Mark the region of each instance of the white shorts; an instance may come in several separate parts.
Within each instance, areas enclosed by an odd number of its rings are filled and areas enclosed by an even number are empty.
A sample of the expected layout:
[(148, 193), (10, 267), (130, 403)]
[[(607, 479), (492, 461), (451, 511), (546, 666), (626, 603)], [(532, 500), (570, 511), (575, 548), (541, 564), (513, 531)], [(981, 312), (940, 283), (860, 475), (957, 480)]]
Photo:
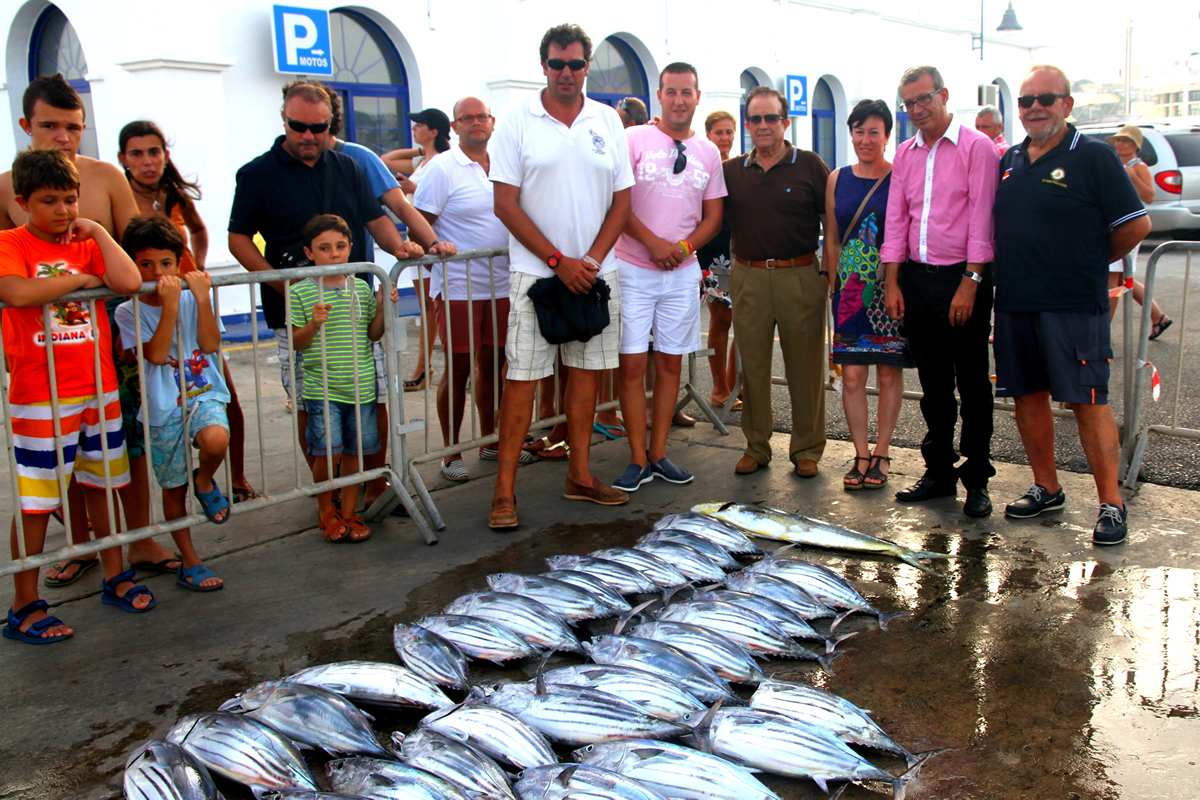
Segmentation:
[(603, 332), (586, 342), (570, 342), (559, 345), (550, 344), (541, 334), (534, 305), (528, 296), (528, 291), (539, 278), (527, 273), (513, 271), (510, 276), (510, 305), (505, 353), (507, 361), (507, 379), (521, 381), (534, 381), (553, 375), (557, 355), (560, 351), (566, 367), (590, 370), (616, 369), (619, 365), (618, 349), (621, 335), (621, 291), (615, 270), (602, 276), (610, 288), (609, 312), (610, 322)]
[[(1109, 264), (1109, 273), (1123, 273), (1124, 267), (1123, 259)], [(1136, 275), (1136, 262), (1134, 263), (1133, 275)]]
[(666, 354), (685, 355), (699, 350), (701, 345), (699, 296), (698, 287), (703, 273), (697, 263), (671, 271), (646, 269), (618, 259), (622, 302), (622, 330), (620, 354), (648, 353), (652, 331), (655, 351)]

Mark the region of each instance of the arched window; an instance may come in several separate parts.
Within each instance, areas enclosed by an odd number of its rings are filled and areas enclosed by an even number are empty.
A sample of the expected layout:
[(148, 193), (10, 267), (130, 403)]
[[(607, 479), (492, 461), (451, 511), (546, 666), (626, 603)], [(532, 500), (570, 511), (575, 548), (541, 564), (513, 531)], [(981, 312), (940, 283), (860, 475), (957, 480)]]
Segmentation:
[(380, 154), (408, 145), (410, 139), (407, 76), (394, 45), (377, 25), (361, 14), (343, 9), (330, 12), (331, 50), (334, 72), (329, 82), (341, 95), (343, 110), (343, 125), (342, 138), (365, 146)]
[(759, 85), (759, 81), (750, 70), (745, 70), (741, 73), (740, 80), (742, 92), (741, 109), (741, 118), (740, 122), (743, 130), (743, 153), (747, 154), (753, 149), (753, 142), (749, 131), (749, 127), (746, 123), (746, 98), (750, 91)]
[(29, 52), (29, 79), (60, 73), (82, 98), (86, 124), (78, 153), (95, 158), (99, 156), (89, 84), (86, 78), (88, 69), (86, 59), (74, 28), (60, 9), (52, 5), (44, 11), (34, 27)]
[(897, 145), (910, 138), (915, 134), (915, 129), (910, 120), (902, 99), (900, 94), (897, 91), (894, 130), (895, 135), (893, 138)]
[(636, 97), (642, 100), (648, 110), (651, 108), (646, 74), (640, 60), (628, 44), (616, 37), (608, 37), (597, 46), (591, 59), (587, 83), (587, 97), (614, 107), (626, 97)]
[(818, 80), (812, 96), (811, 108), (813, 131), (813, 149), (825, 162), (830, 169), (836, 168), (836, 144), (835, 107), (833, 95), (828, 83), (823, 78)]

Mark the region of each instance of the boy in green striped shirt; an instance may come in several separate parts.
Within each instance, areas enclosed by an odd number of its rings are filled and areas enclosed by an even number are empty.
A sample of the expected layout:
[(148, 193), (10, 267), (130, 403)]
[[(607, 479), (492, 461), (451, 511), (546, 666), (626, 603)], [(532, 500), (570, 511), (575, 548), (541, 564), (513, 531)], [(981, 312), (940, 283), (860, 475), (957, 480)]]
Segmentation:
[[(358, 472), (360, 456), (376, 453), (381, 448), (376, 419), (376, 372), (370, 343), (380, 339), (384, 330), (383, 307), (364, 280), (343, 274), (304, 279), (290, 288), (294, 349), (303, 353), (303, 402), (307, 414), (306, 439), (315, 483), (331, 478), (326, 453), (332, 453), (334, 473), (344, 476)], [(352, 236), (346, 221), (335, 215), (319, 215), (308, 222), (303, 231), (305, 254), (316, 266), (348, 263)], [(369, 537), (371, 531), (355, 512), (360, 484), (350, 484), (341, 490), (341, 514), (333, 502), (333, 491), (318, 494), (318, 521), (328, 542), (360, 542)], [(325, 416), (328, 395), (329, 434), (327, 442)]]

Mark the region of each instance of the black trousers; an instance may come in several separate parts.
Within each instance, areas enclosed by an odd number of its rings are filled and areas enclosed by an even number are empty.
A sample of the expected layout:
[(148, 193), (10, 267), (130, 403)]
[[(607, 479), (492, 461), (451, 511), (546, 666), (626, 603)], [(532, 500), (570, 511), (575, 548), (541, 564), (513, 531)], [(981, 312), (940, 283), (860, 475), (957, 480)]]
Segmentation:
[[(926, 466), (926, 475), (938, 481), (956, 482), (959, 478), (967, 489), (985, 487), (995, 471), (990, 461), (990, 442), (993, 431), (993, 389), (989, 374), (988, 340), (990, 331), (994, 287), (990, 269), (985, 269), (984, 280), (977, 287), (973, 312), (966, 325), (951, 326), (949, 316), (951, 303), (962, 282), (965, 263), (933, 270), (911, 260), (901, 268), (899, 282), (904, 302), (904, 325), (924, 395), (920, 406), (928, 429), (921, 448)], [(954, 431), (959, 408), (955, 395), (956, 385), (961, 403), (962, 424), (957, 453), (954, 447)], [(960, 452), (965, 462), (956, 468)]]

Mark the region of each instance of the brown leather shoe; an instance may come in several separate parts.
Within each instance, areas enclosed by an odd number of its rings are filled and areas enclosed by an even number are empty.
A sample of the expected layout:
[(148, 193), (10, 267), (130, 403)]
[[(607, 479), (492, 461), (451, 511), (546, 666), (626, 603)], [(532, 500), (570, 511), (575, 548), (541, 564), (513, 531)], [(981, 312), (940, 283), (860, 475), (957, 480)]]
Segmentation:
[(518, 526), (515, 497), (511, 498), (500, 498), (494, 499), (491, 511), (488, 518), (488, 527), (494, 530), (512, 529)]
[(735, 469), (735, 473), (741, 475), (748, 475), (757, 471), (761, 465), (751, 455), (743, 455), (736, 464)]
[(564, 498), (575, 500), (586, 500), (603, 505), (618, 505), (626, 503), (630, 496), (622, 490), (606, 486), (593, 476), (591, 487), (581, 486), (569, 478), (565, 479)]
[(818, 465), (816, 461), (809, 459), (801, 459), (796, 462), (795, 469), (796, 475), (802, 478), (811, 478), (816, 476), (819, 471)]

